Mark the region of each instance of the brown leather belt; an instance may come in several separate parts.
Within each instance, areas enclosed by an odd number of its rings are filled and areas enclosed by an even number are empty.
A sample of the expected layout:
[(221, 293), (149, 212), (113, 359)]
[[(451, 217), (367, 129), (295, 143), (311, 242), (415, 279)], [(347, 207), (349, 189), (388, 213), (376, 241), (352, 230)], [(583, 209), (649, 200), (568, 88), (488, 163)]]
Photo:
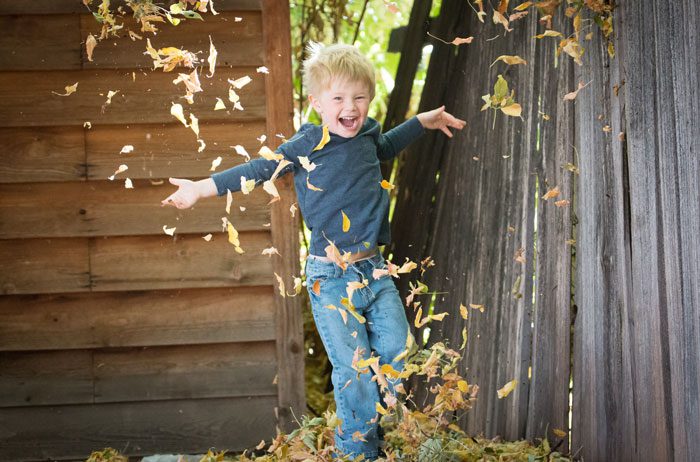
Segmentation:
[[(351, 264), (356, 262), (374, 257), (378, 252), (378, 248), (374, 248), (350, 254), (347, 259), (343, 258), (346, 261)], [(331, 263), (334, 261), (325, 256), (321, 256), (313, 255), (309, 254), (307, 258), (311, 258), (315, 260)]]

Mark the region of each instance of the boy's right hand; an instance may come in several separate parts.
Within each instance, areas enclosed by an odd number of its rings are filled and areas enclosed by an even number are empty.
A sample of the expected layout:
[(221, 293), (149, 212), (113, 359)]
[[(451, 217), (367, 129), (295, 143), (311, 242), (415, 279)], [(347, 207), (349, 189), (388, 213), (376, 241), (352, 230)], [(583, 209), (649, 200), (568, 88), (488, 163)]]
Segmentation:
[(162, 205), (170, 205), (180, 209), (186, 209), (191, 207), (199, 200), (200, 196), (199, 188), (195, 182), (185, 179), (173, 178), (169, 178), (169, 182), (174, 185), (178, 186), (178, 190), (162, 201)]

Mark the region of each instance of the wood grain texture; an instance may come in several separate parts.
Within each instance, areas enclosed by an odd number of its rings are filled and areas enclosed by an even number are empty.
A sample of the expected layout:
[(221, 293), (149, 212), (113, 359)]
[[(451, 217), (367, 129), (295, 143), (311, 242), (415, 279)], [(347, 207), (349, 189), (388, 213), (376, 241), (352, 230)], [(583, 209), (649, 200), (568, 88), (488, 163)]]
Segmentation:
[(271, 245), (269, 232), (246, 232), (239, 235), (240, 243), (246, 254), (240, 256), (226, 239), (219, 238), (206, 242), (199, 235), (153, 236), (129, 237), (116, 237), (91, 240), (90, 255), (91, 285), (93, 291), (137, 290), (268, 285), (273, 283), (272, 258), (261, 255), (261, 251)]
[[(0, 15), (35, 15), (84, 13), (88, 10), (82, 2), (77, 2), (73, 0), (34, 0), (30, 3), (3, 0), (0, 4)], [(255, 11), (261, 9), (261, 0), (215, 0), (215, 9), (220, 12), (227, 11)], [(126, 4), (123, 0), (114, 0), (109, 3), (115, 9)], [(93, 2), (95, 5), (91, 8), (94, 10), (97, 2)], [(214, 16), (207, 16), (209, 18)]]
[(67, 181), (85, 180), (86, 174), (86, 164), (85, 138), (83, 129), (76, 127), (41, 127), (39, 128), (0, 128), (0, 145), (2, 149), (0, 156), (0, 183)]
[(90, 287), (90, 272), (88, 248), (88, 242), (84, 239), (25, 239), (21, 240), (0, 240), (0, 259), (3, 263), (0, 273), (0, 285), (3, 294), (73, 292), (88, 291)]
[(0, 297), (0, 351), (24, 351), (159, 346), (260, 341), (275, 340), (273, 288), (267, 287), (252, 287), (221, 288), (89, 293), (74, 293), (55, 295), (20, 295)]
[[(266, 63), (271, 72), (266, 76), (267, 118), (267, 130), (269, 139), (280, 133), (289, 133), (293, 130), (292, 121), (293, 114), (290, 35), (279, 31), (286, 31), (290, 29), (289, 3), (276, 0), (263, 0), (263, 26)], [(294, 415), (300, 415), (306, 411), (304, 388), (304, 349), (302, 307), (298, 297), (283, 297), (275, 296), (278, 375), (278, 425), (284, 431), (289, 431), (296, 426)], [(296, 199), (293, 187), (293, 180), (288, 174), (277, 182), (282, 200), (273, 205), (271, 212), (273, 245), (284, 255), (284, 259), (274, 259), (273, 264), (274, 271), (288, 281), (299, 272), (299, 214), (296, 219), (291, 216), (289, 209)]]
[[(106, 124), (133, 125), (147, 123), (170, 123), (176, 120), (170, 113), (172, 103), (180, 103), (185, 92), (183, 85), (175, 86), (171, 83), (176, 75), (159, 71), (148, 73), (131, 69), (113, 70), (31, 72), (27, 71), (10, 71), (0, 73), (0, 127), (45, 126), (67, 125), (82, 126), (88, 120), (93, 127)], [(212, 79), (202, 79), (203, 94), (198, 94), (193, 105), (185, 105), (185, 118), (192, 112), (200, 121), (247, 120), (259, 120), (265, 117), (265, 92), (262, 75), (257, 73), (254, 67), (220, 68)], [(236, 79), (248, 74), (252, 78), (252, 82), (238, 91), (244, 111), (214, 111), (217, 96), (227, 102), (229, 85), (226, 79)], [(78, 83), (77, 91), (69, 96), (59, 96), (53, 93), (65, 94), (64, 87)], [(111, 104), (105, 106), (108, 91), (118, 91), (112, 98)], [(195, 138), (195, 134), (190, 132), (190, 137)]]
[[(224, 239), (221, 217), (227, 216), (225, 209), (226, 198), (215, 198), (201, 201), (191, 209), (183, 210), (162, 206), (160, 202), (177, 189), (169, 183), (157, 185), (145, 180), (133, 180), (133, 189), (125, 189), (123, 176), (128, 176), (128, 170), (114, 181), (98, 181), (63, 183), (36, 183), (0, 185), (0, 239), (22, 239), (44, 237), (82, 237), (156, 235), (163, 234), (163, 226), (176, 227), (178, 233), (216, 234), (218, 239)], [(260, 188), (248, 195), (238, 194), (228, 216), (238, 231), (264, 231), (268, 229), (262, 225), (270, 222), (269, 195)], [(241, 205), (246, 208), (243, 213), (240, 209)]]
[(273, 397), (227, 398), (126, 403), (0, 409), (0, 437), (3, 441), (0, 451), (0, 459), (5, 460), (37, 461), (49, 459), (66, 460), (86, 459), (92, 451), (114, 446), (129, 457), (173, 453), (204, 454), (210, 448), (238, 451), (255, 446), (263, 438), (268, 440), (274, 436), (274, 408), (277, 400)]

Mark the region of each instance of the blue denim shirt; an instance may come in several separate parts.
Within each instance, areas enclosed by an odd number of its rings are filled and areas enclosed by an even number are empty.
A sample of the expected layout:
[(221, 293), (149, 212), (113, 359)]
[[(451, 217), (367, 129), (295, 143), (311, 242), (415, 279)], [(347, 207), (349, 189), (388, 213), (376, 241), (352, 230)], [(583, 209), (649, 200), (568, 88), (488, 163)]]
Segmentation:
[[(414, 117), (384, 134), (377, 120), (368, 118), (357, 135), (349, 139), (331, 133), (329, 142), (320, 150), (313, 150), (322, 139), (323, 130), (321, 126), (305, 123), (294, 136), (277, 149), (291, 164), (284, 168), (279, 175), (293, 172), (299, 207), (306, 224), (311, 231), (310, 254), (325, 255), (325, 247), (332, 241), (341, 252), (356, 252), (390, 243), (390, 229), (388, 220), (389, 202), (389, 192), (381, 187), (382, 179), (380, 161), (390, 160), (400, 153), (406, 146), (421, 136), (425, 131), (418, 119)], [(278, 165), (277, 161), (257, 158), (246, 163), (212, 175), (219, 195), (225, 195), (228, 189), (233, 192), (241, 190), (241, 175), (248, 180), (255, 179), (258, 186), (272, 176)], [(298, 156), (304, 156), (317, 167), (310, 172), (302, 167)], [(343, 231), (343, 212), (351, 222), (348, 232)], [(321, 191), (317, 191), (307, 186), (307, 182)]]

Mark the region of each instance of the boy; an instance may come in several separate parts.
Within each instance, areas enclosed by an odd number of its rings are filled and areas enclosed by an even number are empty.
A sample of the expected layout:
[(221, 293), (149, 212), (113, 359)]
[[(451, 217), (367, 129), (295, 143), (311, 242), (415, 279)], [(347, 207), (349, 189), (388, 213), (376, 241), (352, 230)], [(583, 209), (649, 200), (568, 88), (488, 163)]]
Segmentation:
[[(353, 46), (337, 44), (325, 47), (318, 45), (310, 48), (310, 56), (304, 63), (304, 82), (312, 106), (319, 114), (330, 135), (329, 141), (324, 139), (324, 127), (304, 123), (294, 136), (276, 150), (289, 162), (278, 174), (293, 172), (300, 210), (312, 234), (305, 272), (314, 320), (333, 367), (332, 376), (337, 413), (342, 422), (335, 436), (336, 447), (341, 453), (373, 460), (378, 457), (379, 436), (375, 405), (382, 402), (379, 387), (366, 367), (358, 366), (358, 361), (375, 356), (379, 358), (378, 365), (389, 364), (399, 372), (403, 366), (403, 360), (393, 361), (405, 348), (409, 327), (400, 296), (390, 276), (386, 274), (386, 262), (377, 247), (389, 242), (390, 230), (388, 221), (389, 193), (381, 187), (382, 178), (379, 162), (392, 159), (404, 148), (423, 134), (425, 128), (442, 130), (447, 136), (452, 137), (449, 127), (461, 130), (465, 124), (440, 108), (419, 114), (383, 135), (378, 122), (368, 117), (369, 105), (374, 96), (375, 82), (374, 71), (369, 61)], [(278, 167), (278, 161), (259, 158), (196, 182), (174, 178), (169, 181), (179, 189), (162, 202), (183, 209), (192, 206), (198, 199), (241, 190), (241, 176), (260, 184), (270, 178)], [(400, 381), (388, 380), (385, 391), (391, 396)]]

